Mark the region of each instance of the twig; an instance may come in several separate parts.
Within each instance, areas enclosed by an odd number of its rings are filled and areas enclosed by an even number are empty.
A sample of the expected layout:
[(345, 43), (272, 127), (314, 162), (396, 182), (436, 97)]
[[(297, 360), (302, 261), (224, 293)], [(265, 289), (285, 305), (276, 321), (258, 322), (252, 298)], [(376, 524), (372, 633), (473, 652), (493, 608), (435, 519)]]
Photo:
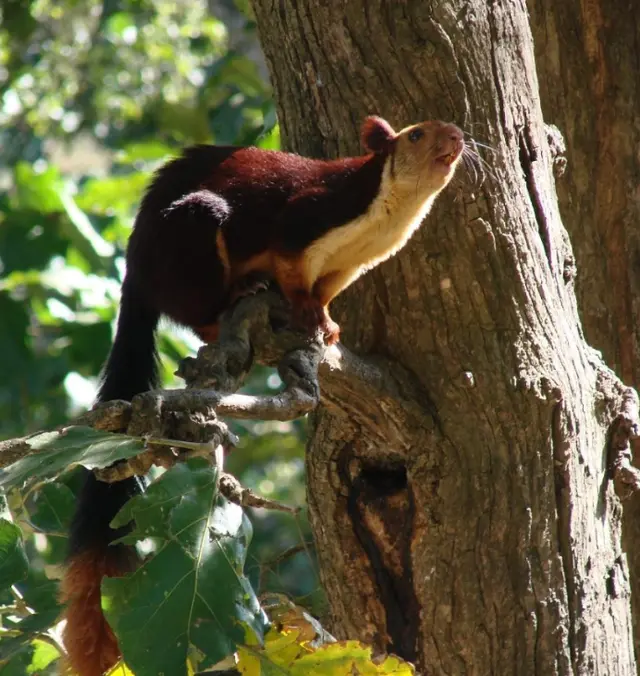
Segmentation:
[(295, 515), (301, 510), (297, 507), (292, 507), (279, 502), (268, 499), (258, 495), (250, 489), (244, 488), (234, 476), (229, 474), (222, 474), (219, 481), (219, 488), (221, 493), (229, 500), (243, 507), (248, 507), (263, 508), (277, 511), (281, 511)]
[(38, 639), (50, 645), (56, 649), (62, 655), (66, 655), (67, 652), (61, 640), (52, 633), (48, 632), (42, 632), (37, 634)]
[(27, 441), (28, 437), (16, 438), (0, 442), (0, 467), (7, 466), (30, 454), (31, 448)]
[(279, 565), (284, 561), (300, 553), (306, 553), (309, 545), (313, 547), (313, 543), (306, 543), (305, 542), (291, 546), (272, 558), (263, 560), (260, 564), (268, 568)]

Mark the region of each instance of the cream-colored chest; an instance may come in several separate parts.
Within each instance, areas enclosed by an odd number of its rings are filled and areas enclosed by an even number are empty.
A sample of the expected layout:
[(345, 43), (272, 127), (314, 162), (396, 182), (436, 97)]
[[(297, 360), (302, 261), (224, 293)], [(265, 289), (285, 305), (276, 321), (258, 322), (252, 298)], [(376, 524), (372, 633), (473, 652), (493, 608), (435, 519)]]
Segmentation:
[(394, 254), (403, 247), (427, 214), (436, 195), (424, 199), (418, 199), (414, 190), (403, 191), (397, 190), (383, 190), (370, 206), (367, 212), (350, 223), (333, 229), (309, 247), (305, 254), (305, 265), (310, 282), (335, 272), (344, 273), (349, 279), (349, 283), (366, 271), (374, 267)]

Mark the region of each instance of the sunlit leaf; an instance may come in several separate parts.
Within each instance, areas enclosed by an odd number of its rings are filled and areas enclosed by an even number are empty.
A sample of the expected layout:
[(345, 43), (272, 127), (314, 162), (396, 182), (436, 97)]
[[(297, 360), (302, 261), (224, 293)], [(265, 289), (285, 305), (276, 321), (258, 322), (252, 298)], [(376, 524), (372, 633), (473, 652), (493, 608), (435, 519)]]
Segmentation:
[(411, 676), (415, 674), (414, 666), (392, 655), (374, 661), (372, 648), (355, 641), (345, 641), (332, 643), (313, 649), (301, 638), (298, 630), (292, 631), (285, 629), (281, 631), (271, 629), (266, 637), (264, 647), (245, 646), (238, 650), (239, 657), (238, 670), (246, 676), (270, 676), (275, 673), (284, 676), (306, 676), (310, 674), (317, 676), (337, 676), (354, 675), (373, 676), (381, 674), (400, 676)]
[(292, 666), (292, 675), (299, 676), (312, 673), (318, 676), (337, 676), (345, 674), (360, 674), (364, 675), (385, 674), (392, 674), (396, 676), (410, 676), (415, 673), (413, 666), (395, 656), (389, 656), (381, 662), (372, 660), (373, 649), (356, 641), (343, 641), (323, 646), (311, 653), (303, 656)]
[(34, 454), (22, 458), (14, 464), (0, 470), (0, 487), (7, 489), (21, 486), (30, 481), (46, 479), (55, 476), (64, 470), (77, 465), (82, 465), (90, 469), (105, 467), (120, 459), (128, 458), (140, 453), (144, 447), (143, 441), (124, 435), (98, 431), (88, 427), (72, 426), (59, 431), (47, 432), (30, 437), (27, 441)]
[(38, 674), (55, 660), (59, 658), (61, 653), (50, 643), (37, 639), (33, 641), (34, 652), (26, 674)]
[(132, 214), (141, 199), (150, 177), (149, 172), (134, 172), (124, 176), (119, 176), (101, 179), (92, 179), (87, 181), (77, 199), (77, 204), (83, 209), (100, 213), (111, 213), (116, 212)]
[(173, 148), (157, 140), (149, 140), (149, 141), (129, 143), (123, 149), (118, 152), (117, 157), (118, 161), (124, 164), (131, 164), (139, 162), (153, 162), (165, 159), (176, 152)]
[(276, 150), (281, 147), (280, 130), (278, 124), (269, 131), (261, 136), (258, 141), (257, 145), (261, 148), (267, 150)]
[(28, 162), (20, 162), (15, 169), (15, 178), (18, 204), (23, 208), (30, 208), (44, 213), (48, 213), (62, 210), (62, 203), (60, 197), (63, 182), (58, 169), (49, 165), (43, 172), (36, 171)]
[(132, 14), (125, 12), (119, 12), (112, 15), (107, 23), (107, 29), (119, 36), (122, 36), (126, 29), (135, 25), (135, 20)]
[(394, 674), (398, 676), (410, 676), (415, 673), (412, 665), (393, 655), (378, 657), (374, 660), (372, 648), (355, 641), (338, 642), (326, 632), (316, 619), (312, 617), (303, 609), (279, 595), (271, 595), (265, 599), (265, 605), (274, 624), (265, 637), (264, 643), (260, 645), (248, 634), (246, 644), (238, 649), (238, 670), (246, 676), (270, 676), (274, 674), (297, 676), (312, 674), (319, 676), (342, 676), (348, 674), (374, 675), (379, 674)]
[(106, 676), (135, 676), (134, 672), (131, 671), (123, 661), (119, 661), (115, 666), (106, 673)]
[(115, 252), (113, 245), (103, 240), (93, 227), (88, 217), (78, 206), (69, 192), (69, 188), (65, 187), (59, 194), (61, 203), (73, 228), (69, 233), (71, 242), (83, 254), (85, 258), (92, 263), (94, 268), (104, 269), (103, 258), (110, 258)]
[[(5, 661), (25, 665), (31, 664), (34, 652), (33, 640), (55, 623), (59, 616), (59, 612), (55, 614), (47, 612), (28, 616), (21, 621), (14, 621), (10, 618), (3, 618), (4, 628), (11, 631), (12, 636), (3, 636), (1, 640), (2, 646), (0, 653), (0, 673), (4, 676), (5, 672)], [(26, 672), (26, 665), (21, 672), (16, 672), (23, 676)]]

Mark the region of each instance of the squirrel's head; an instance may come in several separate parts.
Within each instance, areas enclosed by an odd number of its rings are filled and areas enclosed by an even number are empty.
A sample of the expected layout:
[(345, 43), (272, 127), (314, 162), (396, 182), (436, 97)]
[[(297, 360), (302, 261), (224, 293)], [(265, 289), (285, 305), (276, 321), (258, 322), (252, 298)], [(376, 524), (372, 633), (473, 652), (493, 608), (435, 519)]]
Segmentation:
[(452, 177), (465, 146), (462, 131), (453, 124), (436, 121), (427, 121), (407, 127), (396, 133), (385, 119), (374, 116), (366, 117), (362, 127), (361, 138), (366, 149), (374, 154), (385, 155), (389, 165), (390, 179), (396, 183), (416, 187), (421, 192), (437, 192), (446, 186)]

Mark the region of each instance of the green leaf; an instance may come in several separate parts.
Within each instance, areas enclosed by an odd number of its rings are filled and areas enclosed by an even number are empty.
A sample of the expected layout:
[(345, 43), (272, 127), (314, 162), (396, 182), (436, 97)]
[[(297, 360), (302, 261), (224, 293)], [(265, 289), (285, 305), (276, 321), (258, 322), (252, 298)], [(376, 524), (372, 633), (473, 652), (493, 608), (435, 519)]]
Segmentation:
[(32, 209), (46, 214), (62, 210), (62, 203), (59, 195), (63, 184), (60, 174), (57, 168), (50, 166), (41, 172), (36, 172), (28, 162), (20, 162), (15, 169), (15, 176), (18, 204), (23, 208)]
[(38, 674), (55, 660), (60, 657), (60, 653), (52, 644), (37, 639), (33, 641), (34, 653), (30, 664), (26, 672), (28, 674)]
[(177, 138), (184, 142), (207, 143), (210, 139), (210, 134), (207, 122), (206, 110), (201, 106), (188, 105), (163, 101), (158, 108), (157, 113), (160, 126), (167, 129), (171, 129), (173, 135)]
[(157, 140), (151, 140), (142, 142), (133, 142), (126, 145), (117, 155), (117, 159), (120, 163), (127, 164), (132, 164), (136, 162), (155, 162), (163, 160), (176, 153), (175, 149)]
[(259, 138), (257, 144), (261, 149), (270, 150), (277, 150), (281, 147), (280, 129), (278, 125), (275, 125), (269, 130), (262, 134)]
[(157, 551), (133, 574), (125, 578), (105, 578), (102, 587), (105, 597), (103, 606), (109, 622), (117, 634), (126, 662), (137, 676), (165, 673), (177, 676), (187, 673), (187, 657), (194, 649), (204, 656), (200, 668), (213, 664), (232, 652), (244, 640), (245, 632), (240, 623), (245, 623), (258, 641), (262, 638), (266, 624), (266, 618), (243, 571), (245, 557), (251, 534), (250, 525), (241, 508), (220, 496), (217, 489), (216, 470), (200, 459), (177, 465), (152, 484), (144, 494), (137, 496), (127, 504), (113, 522), (116, 527), (135, 519), (135, 531), (121, 540), (128, 542), (138, 539), (152, 537), (157, 542)]
[(88, 469), (103, 468), (118, 460), (138, 455), (144, 448), (144, 441), (124, 435), (98, 431), (88, 427), (72, 426), (59, 431), (41, 433), (29, 438), (27, 442), (34, 452), (0, 471), (0, 488), (8, 489), (22, 486), (31, 481), (47, 479), (57, 475), (63, 471), (77, 465), (82, 465)]
[(70, 192), (70, 187), (66, 186), (59, 191), (59, 198), (71, 225), (68, 231), (70, 241), (93, 267), (98, 270), (107, 268), (102, 259), (110, 259), (116, 253), (113, 245), (105, 241), (96, 231), (89, 218), (76, 203)]
[[(4, 676), (5, 672), (4, 661), (22, 664), (18, 656), (29, 655), (25, 664), (31, 664), (34, 654), (34, 646), (33, 641), (40, 635), (48, 630), (60, 618), (60, 609), (56, 608), (30, 615), (15, 621), (7, 617), (3, 618), (3, 628), (9, 630), (16, 635), (9, 638), (3, 637), (1, 641), (0, 661), (1, 673)], [(23, 675), (27, 673), (26, 668), (17, 673)]]
[(220, 87), (227, 85), (240, 88), (246, 96), (259, 95), (265, 92), (265, 83), (260, 76), (256, 63), (247, 57), (235, 52), (228, 52), (225, 56), (214, 63), (209, 70), (209, 85)]
[(26, 577), (28, 572), (28, 563), (20, 530), (16, 525), (5, 519), (0, 519), (0, 590), (7, 588)]
[(100, 179), (91, 179), (86, 182), (76, 201), (78, 208), (102, 214), (118, 213), (124, 215), (132, 214), (139, 202), (146, 186), (150, 179), (150, 172), (141, 171)]
[[(37, 570), (32, 565), (26, 578), (15, 585), (25, 602), (36, 613), (20, 620), (20, 624), (23, 631), (38, 631), (51, 623), (60, 612), (61, 608), (58, 599), (58, 581), (48, 579), (43, 570)], [(51, 622), (41, 619), (47, 616), (52, 616)]]
[(25, 306), (15, 301), (6, 293), (0, 292), (0, 315), (3, 319), (0, 323), (0, 349), (2, 354), (3, 368), (2, 381), (7, 382), (22, 379), (30, 361), (30, 356), (27, 344), (27, 330), (29, 323), (29, 318)]
[[(3, 636), (0, 640), (0, 673), (4, 676), (6, 667), (4, 660), (9, 661), (13, 664), (23, 664), (19, 656), (29, 655), (29, 659), (24, 664), (30, 664), (34, 654), (33, 647), (33, 641), (55, 624), (60, 619), (61, 607), (58, 601), (59, 590), (57, 581), (47, 579), (43, 570), (38, 570), (32, 565), (25, 579), (15, 584), (18, 593), (22, 598), (25, 604), (34, 612), (25, 616), (18, 616), (4, 615), (2, 619), (2, 628), (12, 633), (11, 637)], [(19, 674), (30, 673), (25, 668)]]
[(60, 221), (60, 214), (43, 214), (40, 208), (34, 209), (12, 208), (12, 200), (0, 194), (0, 249), (2, 253), (3, 277), (17, 270), (39, 271), (47, 266), (52, 257), (66, 254), (68, 243), (61, 232)]
[(3, 27), (7, 34), (13, 40), (20, 42), (25, 42), (31, 35), (38, 25), (37, 21), (33, 17), (31, 13), (31, 3), (25, 3), (24, 0), (3, 0), (2, 10), (3, 8)]
[(27, 672), (28, 666), (31, 662), (33, 656), (34, 650), (33, 646), (29, 645), (21, 645), (19, 649), (8, 652), (6, 644), (10, 642), (13, 643), (12, 639), (9, 641), (3, 640), (2, 645), (2, 652), (0, 655), (0, 667), (2, 676), (24, 676)]
[(33, 495), (28, 506), (30, 523), (43, 532), (53, 532), (59, 534), (63, 534), (67, 532), (76, 503), (76, 499), (73, 493), (66, 485), (56, 482), (44, 483)]
[(70, 342), (65, 351), (72, 370), (76, 370), (86, 375), (98, 374), (108, 352), (112, 338), (110, 321), (99, 321), (94, 318), (91, 323), (84, 324), (68, 322), (62, 327), (60, 333), (64, 333)]
[(112, 15), (107, 23), (107, 28), (118, 36), (122, 36), (122, 35), (126, 29), (135, 24), (135, 20), (132, 14), (125, 12), (119, 12)]

